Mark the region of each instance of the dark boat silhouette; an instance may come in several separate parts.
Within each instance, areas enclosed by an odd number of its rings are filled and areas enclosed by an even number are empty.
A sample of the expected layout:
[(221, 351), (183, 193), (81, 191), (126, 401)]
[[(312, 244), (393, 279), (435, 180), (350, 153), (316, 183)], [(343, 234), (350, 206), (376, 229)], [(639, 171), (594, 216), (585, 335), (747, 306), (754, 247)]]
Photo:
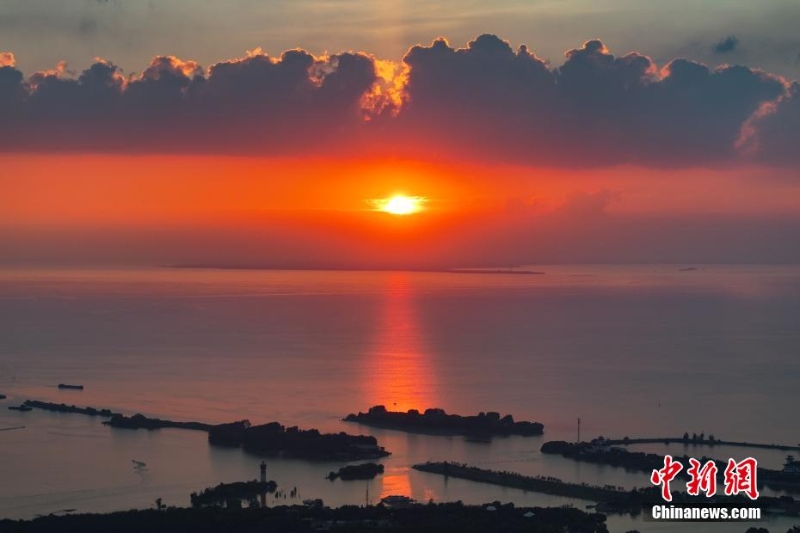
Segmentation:
[(58, 385), (58, 388), (61, 389), (79, 390), (83, 390), (85, 386), (81, 385), (77, 385), (63, 384), (63, 383)]

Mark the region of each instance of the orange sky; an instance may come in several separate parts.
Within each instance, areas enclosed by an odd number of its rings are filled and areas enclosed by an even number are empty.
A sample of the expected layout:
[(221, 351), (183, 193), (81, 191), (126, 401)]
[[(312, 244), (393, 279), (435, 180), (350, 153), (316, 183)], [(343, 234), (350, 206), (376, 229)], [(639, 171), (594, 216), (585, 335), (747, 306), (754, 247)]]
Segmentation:
[[(466, 262), (473, 264), (493, 263), (493, 247), (522, 250), (529, 254), (509, 252), (506, 259), (525, 262), (542, 257), (536, 252), (570, 244), (574, 238), (612, 241), (616, 223), (631, 227), (637, 219), (704, 220), (713, 216), (734, 219), (793, 217), (800, 209), (800, 186), (776, 172), (750, 168), (731, 170), (688, 169), (677, 171), (622, 167), (588, 170), (544, 169), (448, 164), (393, 160), (278, 159), (233, 157), (85, 155), (33, 156), (1, 155), (0, 240), (11, 241), (9, 259), (92, 261), (140, 261), (160, 263), (245, 264), (350, 264), (373, 265)], [(369, 200), (400, 193), (428, 198), (422, 213), (403, 217), (375, 211)], [(514, 244), (514, 238), (531, 240)], [(647, 242), (644, 236), (632, 240)]]
[[(608, 190), (614, 194), (605, 211), (616, 213), (680, 214), (699, 213), (757, 214), (792, 213), (800, 209), (800, 185), (780, 176), (780, 172), (748, 168), (733, 171), (701, 169), (657, 170), (629, 167), (581, 170), (423, 163), (399, 160), (270, 159), (235, 157), (67, 155), (52, 156), (0, 155), (3, 169), (0, 224), (22, 226), (76, 226), (100, 224), (135, 226), (160, 223), (234, 222), (267, 216), (311, 221), (365, 216), (376, 225), (418, 226), (427, 221), (474, 216), (478, 214), (512, 212), (523, 207), (532, 213), (547, 214), (569, 203), (578, 194)], [(383, 213), (375, 213), (368, 200), (389, 197), (397, 193), (428, 198), (423, 214), (397, 220)]]

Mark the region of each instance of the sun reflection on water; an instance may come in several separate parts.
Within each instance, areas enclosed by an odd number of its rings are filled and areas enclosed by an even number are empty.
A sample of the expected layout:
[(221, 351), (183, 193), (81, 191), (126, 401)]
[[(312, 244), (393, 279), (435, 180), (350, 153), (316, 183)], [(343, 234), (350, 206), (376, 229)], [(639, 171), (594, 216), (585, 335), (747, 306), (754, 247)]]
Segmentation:
[[(387, 281), (387, 288), (381, 314), (378, 320), (376, 334), (365, 362), (364, 388), (365, 406), (385, 405), (388, 410), (405, 412), (410, 409), (422, 410), (439, 405), (437, 376), (434, 365), (426, 348), (416, 311), (413, 288), (407, 273), (391, 273)], [(392, 495), (413, 496), (411, 473), (409, 466), (389, 468), (381, 478), (380, 498)]]
[(418, 324), (408, 273), (391, 273), (389, 279), (382, 314), (378, 324), (376, 337), (366, 360), (365, 391), (367, 406), (382, 405), (393, 411), (421, 410), (438, 406), (437, 383), (435, 368), (425, 348), (424, 340)]

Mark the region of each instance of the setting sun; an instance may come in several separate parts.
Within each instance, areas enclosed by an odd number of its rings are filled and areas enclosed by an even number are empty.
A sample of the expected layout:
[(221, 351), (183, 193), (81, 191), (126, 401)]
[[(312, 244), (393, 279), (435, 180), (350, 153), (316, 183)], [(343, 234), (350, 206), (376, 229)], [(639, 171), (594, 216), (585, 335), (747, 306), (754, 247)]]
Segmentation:
[(421, 210), (421, 205), (426, 199), (419, 197), (411, 197), (400, 195), (398, 195), (393, 197), (379, 201), (378, 206), (379, 210), (395, 215), (408, 215), (416, 213)]

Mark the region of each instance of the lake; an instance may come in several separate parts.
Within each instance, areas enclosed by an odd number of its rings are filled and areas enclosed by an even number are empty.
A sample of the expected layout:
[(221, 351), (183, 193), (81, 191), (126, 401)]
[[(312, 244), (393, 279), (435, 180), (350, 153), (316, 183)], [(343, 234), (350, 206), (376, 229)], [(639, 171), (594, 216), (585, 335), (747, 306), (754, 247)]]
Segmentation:
[[(329, 482), (322, 478), (342, 464), (268, 458), (268, 477), (286, 491), (298, 487), (298, 499), (321, 498), (329, 505), (374, 503), (388, 494), (406, 494), (418, 500), (509, 501), (532, 506), (589, 503), (439, 477), (410, 470), (412, 463), (448, 459), (488, 468), (554, 476), (565, 480), (633, 487), (648, 485), (648, 475), (542, 455), (538, 449), (545, 440), (576, 440), (579, 416), (581, 437), (670, 436), (704, 432), (723, 439), (797, 444), (798, 354), (800, 343), (800, 267), (796, 266), (686, 265), (537, 265), (528, 268), (545, 274), (354, 271), (273, 271), (158, 268), (0, 270), (0, 394), (0, 429), (24, 425), (25, 429), (0, 432), (0, 517), (23, 518), (68, 509), (104, 511), (151, 506), (159, 496), (168, 505), (188, 505), (190, 493), (221, 482), (256, 478), (261, 458), (236, 450), (209, 447), (205, 433), (179, 430), (135, 431), (106, 428), (99, 419), (73, 414), (8, 411), (6, 407), (27, 399), (55, 401), (173, 419), (222, 422), (244, 419), (374, 435), (393, 455), (384, 461), (386, 473), (370, 482)], [(464, 415), (490, 410), (545, 424), (545, 436), (499, 438), (490, 443), (467, 442), (464, 438), (407, 434), (341, 422), (343, 416), (378, 404), (393, 410), (436, 407)], [(763, 466), (779, 468), (786, 454), (767, 450), (714, 448), (716, 458), (756, 456)], [(677, 526), (613, 517), (610, 530), (670, 531)], [(681, 445), (658, 446), (649, 451), (693, 454)], [(80, 383), (84, 391), (57, 390), (57, 383)], [(133, 469), (132, 459), (148, 463), (144, 472)], [(776, 531), (786, 530), (792, 521), (776, 521)]]

